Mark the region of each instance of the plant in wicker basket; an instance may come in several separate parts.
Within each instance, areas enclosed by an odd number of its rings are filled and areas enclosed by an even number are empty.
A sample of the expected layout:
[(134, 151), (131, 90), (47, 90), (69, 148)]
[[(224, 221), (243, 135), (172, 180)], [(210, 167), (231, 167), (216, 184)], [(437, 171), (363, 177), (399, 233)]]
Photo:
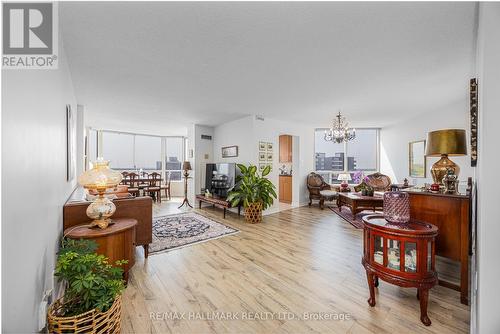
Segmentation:
[(236, 179), (237, 183), (235, 187), (229, 194), (227, 198), (233, 207), (243, 203), (245, 210), (245, 217), (248, 223), (260, 223), (262, 220), (262, 211), (272, 205), (276, 196), (275, 187), (269, 179), (265, 177), (269, 174), (271, 170), (270, 166), (266, 166), (261, 175), (257, 171), (257, 167), (253, 165), (248, 166), (248, 167), (241, 164), (237, 164), (241, 172)]
[(64, 297), (56, 301), (49, 309), (48, 320), (50, 333), (95, 333), (104, 331), (106, 333), (118, 333), (120, 329), (121, 307), (121, 294), (125, 286), (122, 278), (123, 270), (120, 266), (127, 262), (126, 260), (118, 261), (113, 265), (109, 264), (105, 256), (96, 254), (97, 244), (91, 240), (79, 240), (63, 239), (63, 246), (58, 255), (55, 274), (65, 285)]

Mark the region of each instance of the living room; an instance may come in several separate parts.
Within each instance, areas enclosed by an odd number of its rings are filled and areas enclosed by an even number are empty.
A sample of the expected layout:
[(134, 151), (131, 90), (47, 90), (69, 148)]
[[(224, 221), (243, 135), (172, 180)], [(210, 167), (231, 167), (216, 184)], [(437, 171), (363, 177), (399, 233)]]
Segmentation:
[(495, 222), (498, 192), (494, 183), (498, 161), (495, 137), (500, 101), (500, 9), (499, 3), (428, 2), (93, 2), (3, 3), (4, 32), (2, 80), (2, 333), (62, 332), (153, 333), (395, 333), (499, 333), (496, 244), (500, 229)]

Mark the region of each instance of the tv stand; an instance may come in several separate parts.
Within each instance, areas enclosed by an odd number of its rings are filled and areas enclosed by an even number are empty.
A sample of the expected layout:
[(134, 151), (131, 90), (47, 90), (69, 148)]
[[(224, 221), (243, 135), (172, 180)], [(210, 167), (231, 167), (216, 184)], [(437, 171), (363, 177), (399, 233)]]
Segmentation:
[[(214, 207), (218, 207), (223, 209), (223, 217), (225, 220), (226, 216), (226, 209), (231, 208), (231, 203), (226, 200), (226, 198), (222, 197), (213, 196), (211, 197), (207, 197), (204, 195), (196, 195), (196, 200), (200, 201), (199, 202), (199, 207), (201, 210), (202, 206), (203, 201), (204, 202), (210, 204)], [(238, 216), (240, 216), (241, 212), (241, 205), (238, 205)]]

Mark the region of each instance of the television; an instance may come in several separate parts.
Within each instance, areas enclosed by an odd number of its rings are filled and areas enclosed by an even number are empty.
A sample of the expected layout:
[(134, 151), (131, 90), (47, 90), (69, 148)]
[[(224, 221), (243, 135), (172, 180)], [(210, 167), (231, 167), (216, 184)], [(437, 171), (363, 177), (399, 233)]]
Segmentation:
[(225, 198), (230, 190), (235, 186), (236, 178), (240, 173), (238, 168), (235, 163), (208, 163), (206, 166), (206, 172), (205, 189), (209, 190), (214, 196)]

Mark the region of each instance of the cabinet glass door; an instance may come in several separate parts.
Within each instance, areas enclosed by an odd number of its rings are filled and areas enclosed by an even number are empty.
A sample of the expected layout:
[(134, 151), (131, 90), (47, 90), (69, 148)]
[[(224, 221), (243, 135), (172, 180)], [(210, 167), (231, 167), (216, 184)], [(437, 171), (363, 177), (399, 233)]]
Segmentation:
[(377, 264), (383, 265), (383, 246), (384, 240), (381, 236), (375, 235), (374, 238), (374, 262), (379, 263)]
[(394, 270), (400, 270), (400, 246), (399, 241), (390, 239), (388, 239), (387, 258), (388, 256), (387, 267)]
[(405, 242), (405, 272), (414, 273), (417, 271), (417, 256), (416, 243), (414, 242)]

